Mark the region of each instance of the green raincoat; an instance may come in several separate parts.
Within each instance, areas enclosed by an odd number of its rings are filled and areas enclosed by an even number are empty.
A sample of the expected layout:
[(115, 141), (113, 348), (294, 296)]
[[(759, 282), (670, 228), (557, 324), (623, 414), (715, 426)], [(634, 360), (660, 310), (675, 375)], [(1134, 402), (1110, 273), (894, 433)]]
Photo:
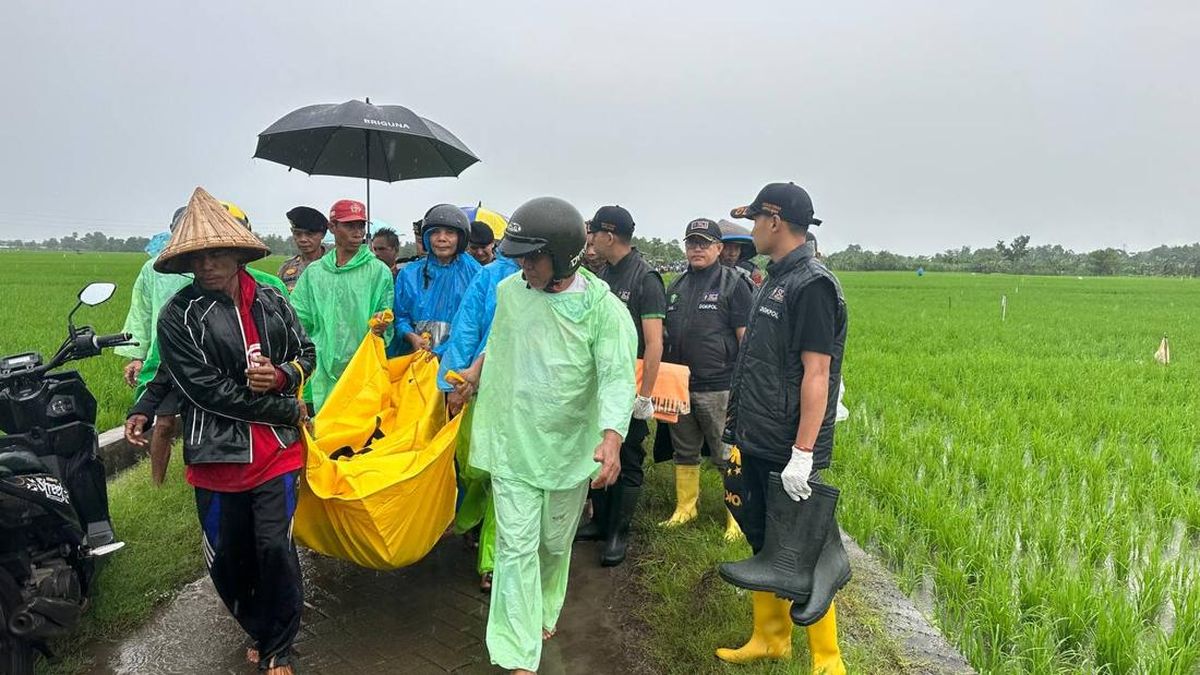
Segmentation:
[[(313, 404), (318, 411), (369, 330), (368, 319), (376, 313), (391, 309), (393, 301), (393, 277), (387, 265), (377, 259), (366, 246), (362, 246), (354, 257), (341, 267), (337, 266), (337, 250), (333, 249), (305, 269), (292, 292), (291, 301), (301, 322), (317, 349), (317, 364), (307, 389), (311, 391)], [(391, 327), (384, 337), (385, 343), (391, 339)]]
[(629, 312), (606, 284), (590, 273), (580, 269), (585, 289), (552, 294), (528, 288), (519, 274), (508, 278), (497, 286), (497, 307), (487, 343), (478, 399), (474, 402), (470, 466), (491, 473), (496, 521), (496, 544), (493, 585), (486, 640), (492, 662), (502, 668), (536, 670), (540, 664), (543, 630), (554, 631), (565, 598), (572, 543), (591, 476), (600, 468), (592, 458), (606, 428), (626, 435), (635, 395), (636, 333)]
[(608, 289), (606, 284), (584, 269), (579, 270), (587, 285), (583, 292), (548, 293), (528, 288), (519, 274), (502, 281), (497, 288), (497, 308), (485, 352), (486, 356), (472, 426), (472, 466), (496, 476), (523, 481), (544, 490), (569, 489), (598, 471), (592, 454), (606, 428), (626, 435), (635, 394), (636, 333), (627, 309)]
[[(139, 374), (134, 396), (135, 401), (141, 398), (147, 384), (154, 378), (160, 361), (157, 345), (157, 323), (159, 312), (176, 292), (192, 283), (192, 274), (161, 273), (154, 270), (155, 255), (143, 265), (134, 283), (130, 307), (122, 332), (130, 333), (137, 344), (118, 347), (113, 352), (130, 359), (143, 361), (143, 367)], [(247, 271), (259, 283), (273, 286), (281, 291), (286, 299), (288, 293), (283, 282), (271, 274), (247, 267)]]

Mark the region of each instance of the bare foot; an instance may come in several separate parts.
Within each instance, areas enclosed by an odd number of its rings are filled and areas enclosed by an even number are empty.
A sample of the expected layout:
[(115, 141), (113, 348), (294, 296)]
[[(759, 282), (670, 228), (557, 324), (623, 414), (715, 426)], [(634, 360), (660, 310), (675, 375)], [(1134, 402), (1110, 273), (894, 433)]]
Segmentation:
[(260, 657), (259, 653), (257, 649), (253, 647), (249, 647), (246, 651), (246, 658), (247, 662), (253, 665), (257, 665), (260, 661)]
[(543, 641), (547, 641), (555, 636), (557, 630), (543, 628)]
[(286, 665), (282, 666), (278, 666), (270, 668), (265, 671), (267, 675), (294, 675), (294, 668), (290, 665)]
[(492, 588), (493, 576), (493, 572), (486, 572), (481, 576), (480, 587), (480, 592), (490, 592)]

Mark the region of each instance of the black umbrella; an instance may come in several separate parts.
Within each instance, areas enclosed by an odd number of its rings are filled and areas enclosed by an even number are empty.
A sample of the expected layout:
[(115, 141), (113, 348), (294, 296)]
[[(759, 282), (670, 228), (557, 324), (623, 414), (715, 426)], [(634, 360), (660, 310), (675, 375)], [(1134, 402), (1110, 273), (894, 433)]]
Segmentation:
[(366, 178), (368, 213), (370, 209), (370, 179), (389, 182), (430, 177), (456, 176), (479, 160), (457, 137), (433, 121), (420, 117), (405, 107), (392, 105), (377, 106), (367, 102), (353, 100), (340, 104), (323, 104), (304, 107), (289, 113), (259, 134), (254, 157), (266, 159), (310, 174)]

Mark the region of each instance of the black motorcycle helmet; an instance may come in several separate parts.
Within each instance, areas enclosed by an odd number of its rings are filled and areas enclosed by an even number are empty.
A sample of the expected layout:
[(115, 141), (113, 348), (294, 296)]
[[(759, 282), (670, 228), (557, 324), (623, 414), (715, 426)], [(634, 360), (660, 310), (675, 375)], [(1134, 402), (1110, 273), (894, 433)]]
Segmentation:
[(569, 277), (579, 268), (586, 243), (586, 233), (582, 215), (576, 208), (564, 200), (553, 197), (540, 197), (528, 201), (515, 210), (509, 220), (499, 247), (501, 254), (513, 258), (520, 257), (537, 252), (545, 252), (551, 256), (555, 281)]
[(465, 214), (459, 207), (448, 204), (438, 204), (429, 209), (422, 220), (421, 235), (426, 251), (432, 251), (428, 238), (428, 236), (432, 229), (438, 227), (448, 228), (456, 232), (458, 241), (456, 248), (456, 253), (462, 253), (466, 250), (470, 231), (470, 223)]

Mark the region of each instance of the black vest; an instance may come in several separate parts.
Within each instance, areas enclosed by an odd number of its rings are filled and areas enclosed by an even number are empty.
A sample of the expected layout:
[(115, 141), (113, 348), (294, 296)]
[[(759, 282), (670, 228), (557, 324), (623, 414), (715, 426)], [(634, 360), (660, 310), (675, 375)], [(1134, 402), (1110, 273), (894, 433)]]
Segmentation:
[(842, 360), (847, 328), (847, 314), (845, 301), (839, 281), (814, 255), (814, 246), (805, 244), (767, 268), (768, 277), (754, 297), (746, 332), (734, 371), (727, 417), (727, 437), (731, 434), (742, 453), (782, 462), (789, 460), (800, 418), (800, 388), (804, 373), (799, 353), (791, 353), (789, 345), (794, 322), (795, 303), (804, 287), (821, 280), (831, 282), (836, 293), (835, 340), (830, 368), (828, 399), (823, 420), (814, 449), (814, 469), (827, 468), (831, 460)]
[(731, 324), (731, 298), (738, 285), (750, 286), (748, 280), (731, 268), (715, 263), (706, 270), (685, 272), (675, 279), (667, 290), (667, 314), (664, 323), (664, 361), (686, 365), (690, 368), (689, 390), (696, 392), (724, 391), (729, 389), (734, 365), (738, 352), (738, 342)]
[(630, 313), (638, 337), (637, 358), (644, 357), (645, 343), (642, 324), (643, 304), (643, 292), (646, 275), (653, 275), (661, 285), (661, 277), (642, 257), (639, 251), (634, 249), (615, 265), (609, 264), (598, 276), (607, 283), (611, 290), (626, 306)]

